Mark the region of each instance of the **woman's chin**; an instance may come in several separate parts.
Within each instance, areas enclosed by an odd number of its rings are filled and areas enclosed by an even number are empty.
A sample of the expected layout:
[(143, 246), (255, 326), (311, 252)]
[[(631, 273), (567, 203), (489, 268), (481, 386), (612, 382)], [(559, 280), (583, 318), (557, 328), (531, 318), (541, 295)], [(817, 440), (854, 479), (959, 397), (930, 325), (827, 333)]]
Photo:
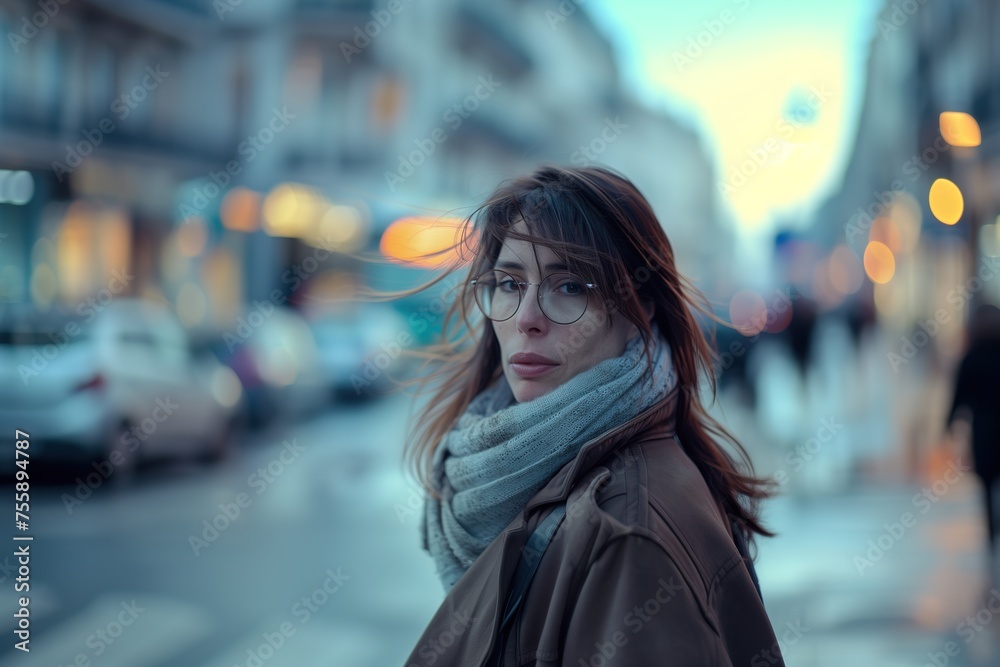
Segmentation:
[(519, 403), (527, 402), (539, 397), (549, 392), (552, 388), (546, 384), (544, 385), (536, 381), (528, 381), (518, 378), (515, 385), (512, 389), (515, 399)]

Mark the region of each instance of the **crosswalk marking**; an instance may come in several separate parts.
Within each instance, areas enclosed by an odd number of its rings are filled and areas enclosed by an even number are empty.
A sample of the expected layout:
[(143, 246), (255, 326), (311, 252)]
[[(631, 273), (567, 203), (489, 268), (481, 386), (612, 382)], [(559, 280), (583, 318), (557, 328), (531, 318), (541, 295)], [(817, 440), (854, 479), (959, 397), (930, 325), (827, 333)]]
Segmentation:
[[(15, 650), (0, 657), (0, 667), (20, 667), (72, 665), (80, 654), (85, 655), (91, 664), (103, 667), (142, 667), (157, 664), (202, 640), (214, 630), (212, 619), (198, 607), (172, 599), (148, 596), (141, 593), (122, 593), (101, 597), (67, 620), (43, 633), (32, 633), (30, 654)], [(119, 617), (130, 622), (127, 626), (119, 625)], [(107, 641), (97, 634), (98, 630), (104, 630)], [(135, 606), (131, 612), (126, 609), (135, 599)]]

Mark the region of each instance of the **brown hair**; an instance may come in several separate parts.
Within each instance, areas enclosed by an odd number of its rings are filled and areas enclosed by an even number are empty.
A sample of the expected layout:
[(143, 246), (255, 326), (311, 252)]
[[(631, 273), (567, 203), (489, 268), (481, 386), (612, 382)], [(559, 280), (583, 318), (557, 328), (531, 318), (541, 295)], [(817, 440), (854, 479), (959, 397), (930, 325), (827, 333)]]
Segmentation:
[[(755, 534), (774, 537), (759, 521), (759, 501), (775, 494), (773, 481), (756, 478), (748, 454), (735, 437), (708, 414), (699, 397), (700, 373), (705, 371), (713, 399), (717, 391), (713, 363), (719, 358), (698, 324), (694, 310), (725, 326), (730, 326), (712, 313), (704, 296), (676, 269), (672, 247), (651, 206), (630, 180), (609, 169), (597, 167), (572, 168), (544, 165), (531, 174), (504, 182), (468, 218), (455, 246), (424, 257), (455, 256), (447, 271), (428, 283), (396, 295), (413, 295), (431, 286), (468, 263), (467, 278), (456, 286), (458, 294), (445, 313), (441, 343), (410, 354), (424, 358), (434, 370), (414, 380), (425, 390), (429, 384), (439, 382), (417, 423), (415, 437), (405, 445), (404, 458), (428, 493), (440, 497), (431, 480), (433, 453), (475, 396), (502, 374), (499, 343), (476, 306), (468, 281), (493, 267), (506, 237), (552, 248), (573, 272), (592, 279), (609, 315), (607, 326), (614, 326), (613, 313), (619, 313), (638, 327), (650, 360), (653, 331), (642, 310), (643, 300), (654, 303), (654, 318), (670, 345), (679, 385), (676, 413), (677, 434), (682, 446), (702, 474), (714, 497), (751, 545)], [(738, 453), (745, 470), (711, 436), (727, 439)], [(523, 218), (529, 234), (516, 233), (511, 227)], [(449, 322), (460, 328), (449, 341)], [(705, 305), (698, 304), (691, 295), (697, 295)]]

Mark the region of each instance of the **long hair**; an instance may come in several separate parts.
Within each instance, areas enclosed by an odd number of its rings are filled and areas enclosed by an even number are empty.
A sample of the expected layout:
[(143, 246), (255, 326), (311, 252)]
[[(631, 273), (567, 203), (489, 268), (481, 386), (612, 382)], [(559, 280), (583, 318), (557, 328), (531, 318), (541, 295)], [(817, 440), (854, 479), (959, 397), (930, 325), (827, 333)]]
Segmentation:
[[(652, 301), (655, 321), (671, 347), (679, 387), (676, 414), (677, 434), (684, 449), (703, 476), (713, 496), (752, 547), (755, 534), (774, 536), (759, 520), (759, 501), (775, 494), (775, 482), (755, 477), (749, 456), (736, 438), (708, 414), (700, 399), (704, 373), (714, 402), (717, 387), (713, 369), (718, 357), (695, 316), (695, 311), (724, 326), (730, 326), (713, 314), (704, 296), (677, 270), (671, 245), (651, 206), (630, 180), (609, 169), (598, 167), (572, 168), (544, 165), (531, 174), (504, 182), (467, 217), (455, 245), (430, 256), (451, 253), (456, 259), (448, 271), (423, 286), (397, 294), (415, 294), (444, 279), (450, 273), (468, 264), (467, 277), (456, 286), (457, 294), (444, 314), (442, 342), (413, 353), (425, 359), (428, 372), (406, 384), (418, 383), (423, 391), (433, 391), (405, 448), (403, 458), (426, 491), (437, 499), (441, 495), (432, 481), (432, 463), (435, 451), (475, 396), (502, 374), (499, 341), (476, 305), (469, 281), (494, 266), (505, 239), (516, 239), (551, 248), (573, 272), (592, 279), (608, 313), (606, 326), (614, 327), (616, 315), (637, 325), (649, 360), (654, 335), (642, 305)], [(720, 446), (713, 435), (729, 441), (739, 457), (739, 463)], [(523, 219), (527, 234), (515, 232), (513, 226)], [(449, 341), (449, 326), (457, 328)]]

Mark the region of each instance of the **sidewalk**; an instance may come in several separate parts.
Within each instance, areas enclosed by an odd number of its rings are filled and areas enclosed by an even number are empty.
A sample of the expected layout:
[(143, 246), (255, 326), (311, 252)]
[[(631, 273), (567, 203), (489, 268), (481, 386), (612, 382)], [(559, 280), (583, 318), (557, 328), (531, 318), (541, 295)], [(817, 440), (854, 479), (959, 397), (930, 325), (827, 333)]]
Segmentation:
[(929, 484), (883, 484), (834, 495), (775, 499), (765, 508), (764, 521), (779, 537), (759, 540), (756, 564), (766, 605), (788, 666), (804, 667), (853, 664), (914, 667), (933, 666), (1000, 665), (1000, 622), (992, 622), (1000, 607), (1000, 589), (988, 581), (979, 481), (970, 472), (960, 474), (958, 465)]

